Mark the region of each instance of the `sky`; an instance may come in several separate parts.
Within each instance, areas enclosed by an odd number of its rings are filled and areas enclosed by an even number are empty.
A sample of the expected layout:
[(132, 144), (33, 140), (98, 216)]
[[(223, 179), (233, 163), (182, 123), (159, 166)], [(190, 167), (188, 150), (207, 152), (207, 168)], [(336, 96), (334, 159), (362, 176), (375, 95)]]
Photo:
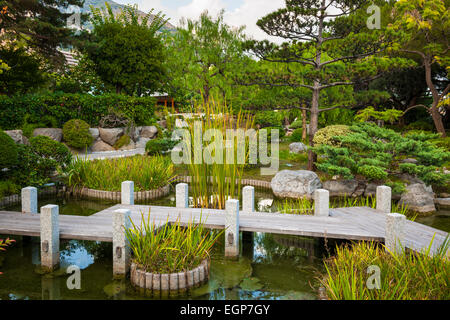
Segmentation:
[(171, 24), (178, 26), (180, 18), (184, 17), (186, 18), (197, 19), (202, 12), (206, 10), (212, 15), (215, 16), (219, 13), (221, 9), (225, 9), (224, 21), (231, 26), (246, 26), (245, 33), (255, 39), (259, 40), (268, 39), (272, 41), (276, 39), (268, 36), (256, 26), (257, 20), (265, 15), (278, 9), (284, 7), (285, 0), (113, 0), (122, 4), (137, 4), (139, 9), (146, 12), (153, 8), (157, 11), (161, 11), (167, 15), (170, 19)]

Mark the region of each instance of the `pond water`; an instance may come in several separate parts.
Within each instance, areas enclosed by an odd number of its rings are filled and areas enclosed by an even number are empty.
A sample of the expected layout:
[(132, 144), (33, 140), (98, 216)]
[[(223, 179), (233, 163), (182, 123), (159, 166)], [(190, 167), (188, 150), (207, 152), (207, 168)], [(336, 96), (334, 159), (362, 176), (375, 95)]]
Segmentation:
[[(238, 261), (230, 261), (223, 257), (223, 238), (216, 244), (213, 250), (211, 268), (211, 278), (207, 284), (178, 297), (152, 297), (133, 287), (128, 280), (114, 281), (112, 277), (112, 244), (89, 241), (61, 241), (61, 268), (51, 274), (41, 275), (39, 271), (40, 257), (38, 238), (15, 237), (18, 241), (5, 252), (0, 253), (0, 269), (3, 273), (0, 277), (0, 300), (29, 299), (147, 299), (176, 298), (187, 299), (313, 299), (317, 299), (317, 278), (322, 271), (322, 255), (326, 253), (321, 239), (303, 237), (281, 236), (258, 233), (241, 233), (241, 254)], [(65, 272), (69, 265), (77, 265), (81, 270), (81, 289), (68, 289), (67, 282), (70, 275)]]
[[(39, 273), (40, 257), (38, 238), (14, 237), (18, 241), (4, 252), (0, 252), (0, 269), (3, 273), (0, 277), (0, 300), (19, 299), (178, 299), (281, 299), (317, 299), (318, 278), (323, 270), (323, 260), (340, 241), (328, 240), (325, 244), (323, 239), (258, 233), (241, 233), (241, 253), (238, 261), (229, 261), (223, 257), (223, 236), (213, 249), (211, 268), (211, 278), (207, 284), (179, 297), (152, 297), (132, 287), (128, 280), (112, 281), (112, 244), (89, 241), (61, 241), (61, 268), (52, 274), (44, 275)], [(39, 199), (39, 206), (52, 203), (60, 206), (60, 213), (70, 215), (90, 215), (115, 204), (107, 201), (58, 198)], [(439, 211), (430, 217), (419, 217), (415, 221), (449, 232), (450, 228), (450, 211)], [(260, 210), (275, 211), (280, 202), (269, 192), (256, 190), (255, 195)], [(69, 290), (66, 283), (69, 276), (66, 272), (66, 268), (71, 265), (77, 265), (81, 270), (81, 290)], [(169, 196), (157, 200), (153, 200), (149, 203), (155, 205), (175, 206), (175, 198), (172, 192)], [(7, 209), (20, 211), (20, 205)]]

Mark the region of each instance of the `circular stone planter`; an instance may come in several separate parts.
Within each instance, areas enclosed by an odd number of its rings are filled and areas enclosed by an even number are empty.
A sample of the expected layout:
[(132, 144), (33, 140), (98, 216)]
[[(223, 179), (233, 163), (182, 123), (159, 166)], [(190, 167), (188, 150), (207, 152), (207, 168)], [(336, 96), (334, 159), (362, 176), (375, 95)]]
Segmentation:
[(138, 268), (136, 264), (132, 262), (130, 269), (130, 279), (132, 284), (137, 287), (146, 289), (146, 290), (151, 291), (155, 294), (164, 293), (176, 294), (185, 292), (189, 289), (201, 286), (201, 285), (209, 280), (210, 260), (206, 259), (202, 261), (200, 265), (192, 270), (177, 273), (165, 274), (160, 274), (148, 272)]
[[(121, 191), (110, 191), (98, 190), (86, 188), (75, 188), (72, 192), (86, 198), (102, 199), (115, 201), (120, 202), (121, 200)], [(157, 189), (146, 191), (142, 191), (134, 192), (134, 201), (141, 201), (157, 199), (161, 197), (166, 196), (170, 193), (170, 186), (166, 185)]]

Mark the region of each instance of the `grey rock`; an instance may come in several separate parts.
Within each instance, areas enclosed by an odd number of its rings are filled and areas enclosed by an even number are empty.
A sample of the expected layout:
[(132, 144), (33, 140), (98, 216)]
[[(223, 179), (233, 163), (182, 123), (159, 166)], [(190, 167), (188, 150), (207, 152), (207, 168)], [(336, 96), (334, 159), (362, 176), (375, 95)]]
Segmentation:
[(295, 153), (297, 154), (302, 152), (306, 152), (307, 150), (307, 146), (304, 144), (300, 142), (294, 142), (289, 145), (289, 149), (291, 153)]
[(376, 196), (376, 189), (378, 186), (377, 184), (373, 183), (368, 183), (364, 191), (364, 196), (368, 197), (369, 196)]
[(316, 173), (306, 170), (299, 170), (295, 171), (291, 170), (283, 170), (278, 172), (272, 180), (271, 183), (272, 190), (275, 196), (283, 198), (300, 198), (304, 197), (311, 198), (315, 190), (321, 188), (322, 184)]
[(157, 121), (158, 124), (163, 128), (167, 128), (167, 124), (166, 120), (160, 120), (162, 121)]
[(94, 152), (115, 151), (115, 150), (113, 147), (102, 140), (100, 139), (96, 140), (91, 147), (91, 151)]
[(158, 131), (157, 127), (155, 126), (144, 126), (141, 131), (140, 136), (145, 138), (149, 138), (151, 139), (155, 137), (157, 135)]
[(331, 197), (332, 196), (349, 196), (353, 195), (356, 190), (358, 186), (358, 181), (353, 179), (354, 180), (333, 180), (325, 181), (323, 184), (323, 188), (329, 191)]
[(148, 138), (140, 137), (136, 142), (136, 148), (145, 148), (148, 141), (152, 139)]
[(436, 198), (435, 200), (435, 204), (438, 205), (439, 208), (448, 209), (450, 208), (450, 197), (446, 197), (448, 198)]
[(136, 148), (136, 146), (135, 142), (131, 140), (129, 144), (121, 147), (121, 148), (118, 149), (122, 151), (125, 150), (131, 150)]
[(402, 204), (407, 205), (410, 210), (420, 213), (426, 213), (435, 212), (436, 210), (434, 202), (434, 197), (435, 195), (430, 186), (425, 186), (425, 184), (419, 183), (415, 183), (407, 186), (405, 192), (401, 195), (400, 202)]
[(91, 128), (90, 127), (89, 132), (93, 138), (93, 141), (97, 140), (99, 136), (99, 129), (97, 128)]
[(102, 140), (107, 143), (111, 146), (113, 146), (117, 141), (124, 133), (124, 132), (123, 128), (99, 128), (99, 135)]
[(418, 160), (417, 160), (413, 158), (408, 158), (403, 160), (400, 162), (405, 163), (410, 163), (414, 164), (418, 163)]
[(33, 137), (40, 136), (46, 136), (56, 141), (61, 142), (63, 134), (62, 131), (62, 129), (58, 128), (38, 128), (33, 131)]
[(15, 143), (20, 144), (29, 144), (28, 139), (25, 135), (24, 137), (22, 130), (10, 130), (4, 132), (9, 135), (14, 141)]

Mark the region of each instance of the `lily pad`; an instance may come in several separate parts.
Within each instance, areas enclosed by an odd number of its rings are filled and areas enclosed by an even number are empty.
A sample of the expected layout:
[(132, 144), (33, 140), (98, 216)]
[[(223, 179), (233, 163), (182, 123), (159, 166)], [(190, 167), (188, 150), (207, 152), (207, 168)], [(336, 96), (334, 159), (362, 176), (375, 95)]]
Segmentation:
[(256, 291), (261, 289), (264, 287), (263, 283), (261, 283), (260, 279), (259, 279), (255, 277), (252, 277), (243, 279), (240, 285), (241, 289), (248, 291)]
[(221, 287), (226, 288), (233, 288), (239, 285), (242, 280), (251, 276), (252, 272), (251, 260), (242, 256), (238, 261), (230, 260), (225, 259), (213, 260), (211, 264), (211, 280), (215, 280), (219, 283)]

